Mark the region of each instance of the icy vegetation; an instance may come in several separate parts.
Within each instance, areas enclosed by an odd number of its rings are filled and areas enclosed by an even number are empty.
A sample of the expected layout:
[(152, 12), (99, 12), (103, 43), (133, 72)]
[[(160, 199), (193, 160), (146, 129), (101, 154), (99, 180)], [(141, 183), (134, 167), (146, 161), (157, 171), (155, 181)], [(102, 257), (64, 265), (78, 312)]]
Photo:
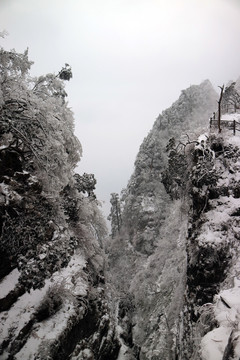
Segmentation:
[[(123, 194), (111, 193), (111, 236), (107, 236), (106, 226), (94, 192), (96, 180), (93, 174), (76, 174), (75, 169), (82, 151), (79, 141), (74, 135), (74, 120), (66, 101), (64, 82), (72, 78), (71, 68), (67, 63), (58, 73), (32, 78), (29, 72), (31, 65), (27, 52), (21, 54), (0, 50), (0, 339), (0, 359), (13, 360), (135, 360), (240, 360), (240, 249), (239, 245), (240, 187), (240, 109), (239, 81), (229, 83), (222, 91), (221, 103), (209, 80), (183, 90), (178, 100), (158, 117), (142, 144), (136, 158), (134, 171)], [(219, 101), (221, 114), (215, 110)]]
[[(203, 316), (210, 323), (204, 324), (213, 329), (206, 334), (201, 341), (201, 354), (203, 360), (226, 359), (239, 359), (240, 354), (239, 327), (240, 316), (239, 279), (240, 264), (239, 261), (239, 218), (240, 212), (239, 191), (240, 180), (239, 176), (240, 170), (240, 163), (239, 159), (240, 151), (240, 140), (239, 136), (230, 137), (227, 131), (223, 131), (222, 137), (218, 137), (218, 146), (222, 145), (222, 151), (216, 156), (214, 167), (218, 177), (214, 194), (209, 193), (208, 208), (202, 218), (204, 222), (198, 230), (199, 234), (197, 240), (200, 246), (216, 253), (215, 263), (220, 260), (216, 255), (223, 251), (224, 257), (219, 265), (215, 267), (215, 272), (218, 267), (224, 278), (224, 282), (219, 287), (220, 291), (214, 294), (213, 300), (213, 304), (204, 304), (202, 312)], [(233, 114), (231, 115), (239, 121), (240, 119), (240, 114)], [(207, 318), (207, 312), (211, 313), (211, 317)]]
[(103, 239), (106, 235), (106, 225), (99, 209), (94, 192), (96, 181), (93, 174), (75, 174), (74, 169), (81, 156), (81, 145), (73, 133), (74, 127), (72, 114), (66, 103), (66, 93), (64, 89), (64, 82), (72, 77), (70, 65), (66, 65), (58, 74), (48, 74), (35, 79), (30, 77), (29, 70), (31, 65), (27, 52), (19, 54), (14, 51), (8, 52), (0, 49), (0, 229), (0, 359), (55, 359), (59, 360), (87, 358), (106, 359), (116, 358), (120, 344), (116, 337), (105, 292)]

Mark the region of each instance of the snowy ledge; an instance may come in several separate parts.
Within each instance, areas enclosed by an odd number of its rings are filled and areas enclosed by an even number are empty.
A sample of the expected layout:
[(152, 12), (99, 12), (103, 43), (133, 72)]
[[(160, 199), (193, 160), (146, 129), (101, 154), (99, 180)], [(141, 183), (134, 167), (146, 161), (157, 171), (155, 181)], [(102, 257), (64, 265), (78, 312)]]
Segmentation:
[(229, 341), (229, 337), (231, 337), (235, 343), (234, 350), (235, 360), (235, 356), (238, 360), (240, 356), (240, 280), (235, 278), (234, 283), (234, 287), (227, 290), (222, 291), (215, 297), (214, 312), (215, 318), (220, 326), (211, 331), (204, 336), (201, 343), (201, 355), (203, 360), (223, 360), (223, 355)]

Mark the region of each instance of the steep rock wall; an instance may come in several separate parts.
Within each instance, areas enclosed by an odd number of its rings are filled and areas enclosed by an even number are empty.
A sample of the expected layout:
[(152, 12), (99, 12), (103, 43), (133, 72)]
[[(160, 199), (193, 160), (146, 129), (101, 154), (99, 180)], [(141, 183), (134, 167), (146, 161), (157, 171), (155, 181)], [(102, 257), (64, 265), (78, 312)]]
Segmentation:
[(185, 246), (186, 242), (188, 225), (188, 213), (190, 206), (190, 202), (187, 192), (180, 200), (180, 194), (176, 200), (166, 191), (162, 181), (162, 175), (168, 164), (168, 157), (166, 149), (169, 140), (174, 137), (180, 140), (180, 134), (185, 134), (181, 140), (186, 142), (190, 139), (196, 139), (203, 127), (208, 125), (208, 119), (215, 106), (216, 94), (208, 80), (197, 86), (192, 86), (183, 92), (178, 100), (158, 117), (152, 129), (144, 140), (141, 146), (135, 162), (135, 170), (124, 193), (124, 207), (122, 216), (123, 224), (119, 235), (109, 241), (108, 249), (109, 253), (109, 263), (112, 283), (116, 284), (118, 296), (125, 298), (131, 298), (132, 305), (131, 314), (131, 328), (132, 344), (127, 344), (133, 351), (133, 356), (138, 359), (176, 359), (178, 355), (179, 338), (183, 332), (182, 324), (179, 320), (185, 299), (184, 294), (186, 287), (187, 258)]
[[(192, 193), (193, 204), (187, 242), (187, 252), (188, 256), (187, 269), (187, 279), (185, 311), (187, 315), (184, 320), (185, 331), (181, 342), (182, 350), (180, 358), (209, 359), (229, 359), (230, 354), (224, 358), (224, 352), (227, 351), (228, 336), (218, 338), (222, 350), (215, 351), (217, 347), (214, 335), (202, 348), (200, 343), (203, 336), (210, 331), (220, 326), (221, 322), (218, 317), (214, 315), (214, 307), (213, 302), (219, 299), (223, 307), (228, 309), (227, 297), (218, 295), (219, 291), (234, 286), (234, 279), (238, 279), (239, 235), (239, 221), (238, 217), (239, 201), (239, 147), (240, 143), (238, 136), (231, 136), (230, 131), (224, 129), (222, 135), (215, 136), (210, 135), (207, 147), (212, 151), (212, 155), (208, 152), (207, 156), (203, 153), (198, 159), (192, 173), (193, 188)], [(232, 350), (232, 358), (239, 358)], [(231, 329), (230, 321), (227, 326)], [(234, 306), (238, 308), (238, 301)], [(212, 170), (206, 172), (207, 168)], [(234, 344), (233, 349), (237, 346)]]

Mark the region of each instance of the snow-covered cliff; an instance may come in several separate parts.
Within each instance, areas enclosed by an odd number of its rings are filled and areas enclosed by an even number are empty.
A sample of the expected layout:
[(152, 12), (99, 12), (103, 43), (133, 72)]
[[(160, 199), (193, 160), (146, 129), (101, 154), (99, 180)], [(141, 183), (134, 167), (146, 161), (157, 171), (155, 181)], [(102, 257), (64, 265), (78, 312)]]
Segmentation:
[[(93, 174), (75, 174), (74, 169), (81, 156), (81, 146), (73, 131), (74, 127), (72, 114), (67, 105), (63, 81), (71, 78), (71, 69), (67, 64), (57, 75), (49, 74), (33, 80), (29, 75), (30, 62), (27, 53), (21, 54), (0, 50), (0, 338), (0, 359), (97, 360), (239, 360), (240, 352), (240, 285), (239, 238), (240, 192), (239, 161), (240, 145), (239, 130), (240, 117), (238, 113), (225, 114), (221, 134), (215, 126), (209, 128), (209, 119), (216, 106), (217, 95), (208, 80), (197, 86), (191, 86), (182, 92), (178, 100), (159, 116), (141, 146), (135, 162), (135, 170), (122, 194), (121, 205), (117, 194), (113, 194), (111, 219), (114, 226), (111, 238), (106, 239), (106, 225), (98, 206), (94, 191), (96, 181)], [(226, 90), (223, 100), (223, 112), (240, 107), (237, 86), (233, 82)]]
[[(209, 128), (208, 120), (216, 105), (216, 95), (207, 80), (199, 86), (191, 87), (183, 92), (177, 102), (160, 116), (141, 146), (135, 165), (135, 170), (123, 195), (122, 227), (119, 233), (109, 244), (109, 255), (113, 281), (116, 285), (121, 301), (131, 300), (131, 306), (125, 318), (119, 318), (123, 328), (131, 329), (131, 341), (125, 343), (128, 347), (124, 359), (179, 359), (222, 359), (232, 328), (236, 332), (231, 337), (236, 344), (237, 329), (230, 320), (218, 320), (219, 302), (214, 306), (214, 299), (225, 298), (218, 292), (233, 285), (233, 277), (237, 277), (238, 239), (239, 225), (238, 221), (239, 205), (239, 132), (234, 137), (232, 129), (224, 128), (221, 134), (217, 134), (217, 128)], [(237, 286), (228, 292), (229, 302), (225, 317), (231, 309), (232, 318), (237, 312), (236, 300), (230, 293), (237, 294)], [(208, 331), (212, 331), (214, 327), (219, 327), (222, 337), (211, 343), (212, 332), (205, 336)], [(239, 120), (239, 114), (225, 115), (226, 120)], [(219, 356), (209, 354), (220, 347)], [(224, 321), (228, 327), (222, 330)]]
[[(192, 310), (200, 316), (195, 324), (198, 334), (202, 337), (199, 351), (203, 360), (224, 359), (239, 359), (239, 343), (238, 335), (240, 302), (239, 297), (239, 239), (240, 179), (239, 175), (240, 169), (240, 142), (239, 131), (235, 136), (227, 129), (223, 129), (222, 133), (216, 136), (211, 135), (209, 145), (213, 153), (211, 179), (211, 183), (203, 183), (194, 190), (193, 199), (197, 193), (198, 205), (203, 200), (205, 204), (203, 208), (195, 207), (195, 214), (199, 217), (192, 224), (189, 230), (188, 247), (188, 297)], [(231, 114), (229, 118), (240, 120), (240, 115)]]

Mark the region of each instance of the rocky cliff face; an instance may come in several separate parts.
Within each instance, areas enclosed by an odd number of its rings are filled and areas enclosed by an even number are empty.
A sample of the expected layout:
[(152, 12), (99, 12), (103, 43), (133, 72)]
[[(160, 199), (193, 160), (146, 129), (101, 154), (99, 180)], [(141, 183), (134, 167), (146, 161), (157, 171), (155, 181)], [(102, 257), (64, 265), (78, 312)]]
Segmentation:
[(153, 251), (158, 241), (159, 230), (168, 215), (168, 208), (171, 200), (164, 187), (162, 180), (163, 172), (166, 166), (168, 159), (166, 149), (169, 139), (183, 135), (188, 134), (183, 141), (187, 141), (187, 136), (194, 138), (203, 128), (208, 126), (208, 119), (215, 105), (216, 98), (216, 94), (209, 81), (205, 80), (200, 86), (192, 86), (182, 92), (178, 100), (168, 109), (163, 112), (157, 119), (154, 124), (152, 129), (144, 140), (141, 146), (135, 162), (135, 169), (124, 195), (124, 202), (123, 220), (127, 229), (132, 232), (129, 236), (131, 242), (137, 250), (145, 254), (150, 255)]
[[(200, 136), (199, 145), (195, 146), (192, 153), (193, 161), (189, 175), (191, 194), (191, 204), (189, 212), (188, 233), (186, 239), (186, 248), (187, 258), (185, 298), (183, 308), (180, 316), (182, 331), (182, 336), (179, 340), (179, 359), (210, 359), (210, 355), (205, 358), (201, 342), (202, 337), (214, 328), (220, 325), (215, 317), (212, 304), (220, 289), (224, 287), (229, 280), (233, 281), (233, 274), (228, 278), (239, 250), (237, 245), (238, 231), (238, 222), (233, 214), (237, 214), (238, 202), (238, 185), (237, 174), (239, 170), (238, 158), (239, 154), (238, 139), (231, 134), (229, 130), (224, 130), (223, 137), (211, 134)], [(226, 344), (220, 339), (223, 351), (211, 359), (222, 359)]]
[[(206, 135), (199, 136), (204, 130), (204, 126), (215, 107), (216, 95), (207, 81), (197, 87), (191, 87), (182, 93), (178, 101), (160, 116), (141, 146), (135, 165), (135, 170), (124, 193), (123, 225), (119, 234), (109, 243), (110, 265), (118, 292), (122, 298), (131, 300), (131, 314), (125, 320), (131, 328), (131, 340), (124, 343), (128, 348), (125, 359), (210, 359), (211, 345), (201, 345), (201, 338), (219, 324), (213, 313), (214, 305), (209, 306), (227, 281), (238, 252), (237, 240), (238, 236), (238, 200), (239, 196), (238, 161), (239, 147), (230, 130), (223, 131), (222, 136), (218, 136), (205, 127)], [(211, 358), (221, 360), (229, 337), (225, 336), (222, 346), (223, 350), (217, 358)]]

